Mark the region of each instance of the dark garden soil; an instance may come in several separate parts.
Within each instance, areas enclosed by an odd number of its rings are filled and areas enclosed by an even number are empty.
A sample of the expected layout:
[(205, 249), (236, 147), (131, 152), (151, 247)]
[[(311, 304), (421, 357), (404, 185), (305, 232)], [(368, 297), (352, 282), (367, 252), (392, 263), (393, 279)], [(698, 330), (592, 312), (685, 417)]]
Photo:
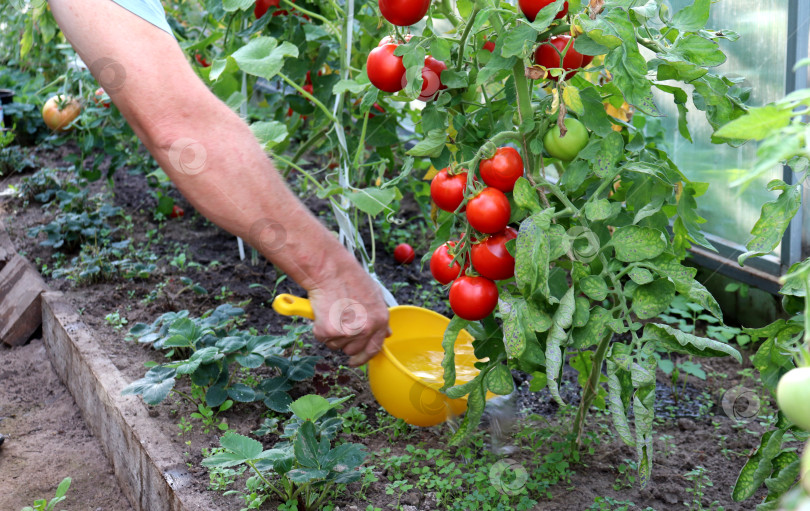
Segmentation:
[[(727, 416), (720, 404), (724, 392), (738, 385), (757, 388), (739, 372), (745, 367), (728, 358), (702, 361), (708, 380), (690, 380), (677, 403), (663, 378), (657, 393), (656, 455), (651, 482), (640, 490), (634, 468), (622, 469), (636, 460), (635, 449), (626, 446), (613, 432), (609, 416), (592, 414), (589, 429), (590, 443), (569, 478), (550, 488), (548, 494), (531, 495), (541, 510), (587, 510), (598, 496), (636, 504), (629, 509), (689, 509), (683, 502), (693, 500), (687, 490), (695, 485), (684, 475), (701, 465), (714, 486), (704, 489), (703, 505), (709, 507), (715, 500), (727, 510), (752, 510), (764, 494), (741, 504), (732, 502), (729, 493), (748, 454), (755, 446), (762, 428), (756, 421), (738, 421)], [(234, 304), (247, 300), (245, 326), (280, 335), (292, 320), (277, 316), (269, 306), (277, 276), (274, 266), (262, 259), (255, 265), (239, 260), (236, 239), (198, 215), (178, 194), (176, 198), (186, 212), (184, 219), (168, 221), (159, 230), (163, 240), (150, 248), (161, 258), (157, 273), (145, 280), (122, 280), (81, 287), (59, 279), (49, 279), (49, 286), (66, 294), (96, 336), (112, 361), (130, 382), (143, 376), (146, 361), (163, 361), (162, 354), (124, 339), (128, 327), (138, 322), (149, 323), (164, 312), (188, 309), (195, 317), (227, 301)], [(31, 496), (54, 487), (67, 474), (77, 481), (89, 471), (71, 453), (95, 454), (96, 474), (109, 474), (110, 470), (97, 448), (79, 448), (94, 442), (86, 432), (72, 436), (44, 432), (46, 423), (52, 432), (63, 428), (61, 421), (78, 421), (78, 415), (61, 385), (61, 390), (28, 396), (26, 409), (38, 409), (41, 419), (27, 428), (43, 428), (30, 447), (49, 454), (51, 478), (9, 478), (9, 473), (37, 472), (46, 461), (18, 461), (20, 468), (9, 469), (10, 446), (0, 453), (0, 509), (13, 509)], [(503, 399), (485, 419), (482, 436), (493, 460), (507, 457), (530, 469), (552, 451), (552, 441), (533, 446), (515, 445), (513, 433), (552, 428), (564, 434), (572, 414), (562, 414), (546, 392), (530, 393), (526, 375), (515, 375), (519, 390), (509, 399)], [(366, 445), (379, 480), (362, 489), (356, 482), (335, 502), (341, 510), (365, 510), (368, 503), (383, 509), (396, 506), (396, 497), (385, 494), (387, 481), (378, 452), (387, 457), (404, 453), (407, 444), (445, 450), (451, 426), (445, 425), (426, 429), (411, 429), (404, 438), (391, 439), (391, 429), (364, 437), (345, 431), (344, 438)], [(309, 353), (324, 357), (315, 379), (301, 383), (292, 392), (294, 398), (308, 393), (355, 394), (346, 406), (360, 406), (375, 430), (378, 409), (361, 371), (344, 368), (347, 357), (330, 351), (310, 338)], [(185, 403), (172, 397), (151, 409), (151, 417), (184, 449), (193, 474), (198, 475), (198, 491), (210, 491), (207, 471), (200, 466), (202, 449), (218, 445), (218, 431), (204, 432), (196, 419), (191, 433), (181, 434), (178, 423), (194, 411)], [(137, 242), (144, 240), (146, 231), (159, 228), (152, 215), (155, 205), (144, 176), (119, 169), (115, 174), (112, 201), (132, 216), (133, 230), (118, 234)], [(52, 251), (25, 235), (28, 228), (48, 220), (55, 212), (5, 196), (0, 201), (0, 213), (18, 249), (33, 261), (53, 267)], [(401, 302), (422, 305), (417, 284), (429, 282), (432, 276), (417, 263), (401, 267), (378, 246), (378, 275)], [(239, 404), (222, 415), (231, 429), (246, 435), (260, 426), (265, 406)], [(416, 486), (401, 498), (402, 508), (410, 511), (438, 509), (430, 492)], [(30, 372), (22, 368), (15, 373), (4, 372), (0, 404), (7, 400), (6, 389), (26, 387)], [(203, 266), (182, 272), (167, 264), (177, 250), (185, 251), (191, 260)], [(567, 367), (562, 397), (575, 404), (578, 386), (575, 372)], [(177, 279), (185, 275), (208, 290), (207, 296), (182, 291)], [(71, 492), (81, 502), (90, 502), (99, 487), (85, 488), (75, 482)], [(221, 509), (239, 510), (244, 502), (238, 496), (217, 497)], [(65, 148), (55, 152), (39, 154), (41, 166), (56, 166)], [(117, 311), (129, 324), (117, 330), (104, 319), (106, 315)], [(149, 305), (142, 301), (157, 285), (169, 281), (161, 295)], [(296, 284), (284, 279), (276, 292), (304, 293)], [(318, 200), (307, 199), (311, 208), (328, 218), (328, 208)], [(58, 405), (67, 418), (56, 421), (49, 411)], [(12, 489), (15, 499), (11, 508), (2, 503)], [(261, 438), (268, 447), (278, 438), (271, 434)], [(20, 180), (16, 175), (2, 183), (3, 188)], [(446, 300), (436, 300), (442, 313), (447, 313)], [(41, 343), (33, 343), (22, 350), (41, 350)], [(106, 503), (100, 509), (127, 509)], [(426, 249), (426, 244), (415, 247), (420, 257)], [(91, 188), (102, 192), (103, 184), (94, 183)], [(52, 379), (46, 369), (36, 375)], [(267, 502), (265, 509), (275, 509), (276, 504)], [(180, 390), (189, 383), (181, 379)], [(6, 418), (0, 428), (9, 427)]]

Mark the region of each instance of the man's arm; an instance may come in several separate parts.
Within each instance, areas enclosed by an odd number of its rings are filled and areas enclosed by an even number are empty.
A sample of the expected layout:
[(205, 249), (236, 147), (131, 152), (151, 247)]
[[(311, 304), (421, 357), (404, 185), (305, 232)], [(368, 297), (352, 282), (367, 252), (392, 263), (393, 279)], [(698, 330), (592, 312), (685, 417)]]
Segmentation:
[(341, 349), (352, 357), (353, 366), (364, 363), (379, 351), (388, 330), (388, 313), (377, 286), (357, 262), (289, 190), (245, 123), (210, 91), (194, 73), (176, 41), (168, 34), (109, 0), (50, 0), (51, 9), (62, 31), (151, 153), (186, 198), (205, 216), (226, 230), (245, 239), (308, 291), (315, 313), (314, 335), (332, 349)]

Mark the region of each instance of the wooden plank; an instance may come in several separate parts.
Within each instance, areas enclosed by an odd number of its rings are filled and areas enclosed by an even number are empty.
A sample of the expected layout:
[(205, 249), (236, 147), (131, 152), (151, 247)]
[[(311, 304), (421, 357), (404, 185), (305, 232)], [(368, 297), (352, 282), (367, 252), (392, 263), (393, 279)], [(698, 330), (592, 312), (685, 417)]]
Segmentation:
[(48, 289), (39, 274), (25, 258), (15, 254), (0, 271), (0, 341), (13, 346), (24, 344), (41, 324), (41, 307), (40, 294)]
[(149, 416), (147, 408), (139, 397), (120, 395), (128, 383), (102, 350), (92, 335), (92, 331), (81, 322), (75, 309), (62, 299), (61, 293), (47, 292), (42, 295), (43, 336), (50, 360), (60, 378), (74, 397), (91, 432), (100, 440), (125, 495), (136, 511), (222, 511), (222, 507), (214, 502), (210, 492), (200, 492), (185, 464), (185, 459), (179, 447), (163, 433)]

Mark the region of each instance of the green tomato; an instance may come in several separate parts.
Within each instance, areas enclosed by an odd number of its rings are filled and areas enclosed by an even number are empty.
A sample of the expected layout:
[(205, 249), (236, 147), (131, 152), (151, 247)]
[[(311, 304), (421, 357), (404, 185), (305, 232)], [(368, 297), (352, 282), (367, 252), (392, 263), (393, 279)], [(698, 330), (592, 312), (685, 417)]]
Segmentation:
[(810, 367), (794, 368), (782, 376), (777, 387), (776, 394), (777, 401), (779, 408), (788, 419), (802, 429), (806, 431), (810, 431), (810, 397)]
[(578, 119), (567, 118), (563, 121), (568, 131), (565, 136), (561, 138), (559, 126), (555, 126), (547, 132), (543, 140), (546, 151), (553, 157), (565, 161), (572, 161), (588, 143), (589, 139), (589, 135), (587, 129)]

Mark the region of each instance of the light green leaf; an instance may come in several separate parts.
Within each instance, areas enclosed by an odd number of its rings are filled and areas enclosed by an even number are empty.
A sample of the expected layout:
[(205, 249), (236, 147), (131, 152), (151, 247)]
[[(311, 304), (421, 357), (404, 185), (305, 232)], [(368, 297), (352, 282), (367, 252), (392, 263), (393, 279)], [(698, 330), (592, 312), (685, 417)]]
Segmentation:
[(717, 138), (748, 140), (752, 139), (760, 141), (789, 124), (794, 114), (791, 110), (782, 109), (774, 105), (767, 105), (757, 108), (752, 108), (744, 115), (726, 124), (714, 133)]
[(663, 253), (667, 246), (667, 242), (663, 233), (655, 229), (633, 225), (629, 225), (616, 230), (611, 241), (616, 253), (616, 257), (621, 261), (626, 262), (635, 262), (654, 258)]
[(711, 0), (695, 0), (692, 5), (687, 6), (675, 14), (670, 25), (680, 31), (685, 32), (695, 32), (705, 27), (709, 20)]
[(447, 140), (447, 133), (443, 130), (432, 130), (427, 133), (425, 137), (406, 153), (411, 156), (422, 157), (438, 157), (444, 148)]
[(317, 395), (305, 395), (291, 403), (289, 407), (294, 414), (301, 419), (307, 421), (315, 421), (329, 411), (332, 407), (327, 399)]
[(277, 121), (261, 121), (251, 124), (250, 128), (254, 135), (265, 150), (269, 150), (276, 145), (285, 141), (288, 135), (288, 133), (286, 125)]
[(650, 283), (638, 286), (634, 291), (633, 298), (632, 309), (640, 319), (650, 319), (665, 311), (669, 306), (674, 298), (675, 294), (675, 287), (673, 283), (666, 279), (659, 279)]
[(227, 431), (220, 439), (221, 446), (246, 461), (257, 459), (261, 454), (263, 450), (263, 446), (259, 441), (236, 433), (232, 431)]
[(592, 166), (594, 173), (601, 178), (611, 178), (617, 174), (616, 164), (622, 157), (624, 153), (624, 141), (622, 135), (612, 130), (611, 133), (602, 140), (599, 151), (593, 161)]
[(515, 275), (518, 286), (525, 297), (532, 297), (538, 291), (547, 298), (550, 292), (548, 283), (549, 269), (549, 244), (547, 232), (553, 211), (552, 208), (531, 215), (521, 223), (516, 241), (515, 270)]
[(222, 0), (222, 4), (223, 8), (226, 12), (233, 12), (239, 10), (244, 10), (256, 3), (252, 0)]
[(454, 349), (457, 338), (461, 330), (470, 323), (458, 316), (454, 316), (448, 324), (445, 330), (442, 342), (442, 346), (444, 351), (444, 356), (442, 362), (442, 367), (444, 368), (443, 377), (444, 383), (440, 390), (444, 391), (455, 385), (456, 378), (455, 363), (455, 354)]
[(281, 71), (286, 57), (299, 57), (298, 48), (292, 43), (285, 41), (279, 45), (275, 38), (265, 36), (261, 36), (252, 40), (231, 55), (242, 70), (249, 74), (271, 80)]
[(651, 272), (646, 269), (636, 267), (631, 270), (628, 274), (632, 281), (639, 285), (647, 284), (653, 281), (653, 276)]
[(575, 310), (575, 304), (574, 289), (572, 286), (565, 294), (560, 301), (560, 303), (553, 317), (553, 323), (546, 340), (546, 361), (547, 367), (548, 385), (550, 393), (557, 403), (564, 407), (565, 404), (559, 392), (559, 386), (557, 381), (563, 364), (563, 354), (562, 347), (568, 336), (566, 330), (571, 327)]
[(608, 288), (603, 278), (597, 275), (589, 275), (580, 280), (579, 284), (581, 291), (594, 301), (603, 301), (607, 296)]
[(514, 389), (514, 381), (511, 373), (507, 366), (500, 363), (487, 373), (485, 379), (485, 383), (488, 389), (492, 392), (499, 395), (509, 395)]
[(606, 199), (600, 199), (593, 202), (589, 202), (584, 206), (585, 214), (587, 219), (593, 221), (599, 221), (608, 219), (618, 214), (621, 210), (621, 203), (612, 202)]
[(513, 197), (517, 205), (523, 209), (527, 209), (532, 213), (536, 213), (542, 210), (537, 193), (527, 179), (521, 176), (515, 183), (513, 191)]
[(776, 200), (765, 203), (762, 207), (761, 215), (750, 233), (755, 237), (746, 244), (747, 252), (739, 256), (738, 263), (742, 266), (748, 258), (765, 255), (773, 251), (781, 241), (782, 237), (790, 222), (801, 206), (801, 185), (789, 185), (779, 180), (772, 180), (768, 186), (768, 190), (781, 190), (782, 192)]
[(338, 95), (347, 92), (354, 94), (359, 94), (365, 91), (371, 87), (370, 82), (360, 83), (354, 80), (348, 79), (342, 79), (335, 83), (332, 92), (334, 95)]
[(353, 190), (345, 195), (357, 208), (373, 217), (385, 210), (390, 210), (390, 204), (396, 197), (396, 188), (390, 188), (384, 189), (371, 187), (357, 190)]

